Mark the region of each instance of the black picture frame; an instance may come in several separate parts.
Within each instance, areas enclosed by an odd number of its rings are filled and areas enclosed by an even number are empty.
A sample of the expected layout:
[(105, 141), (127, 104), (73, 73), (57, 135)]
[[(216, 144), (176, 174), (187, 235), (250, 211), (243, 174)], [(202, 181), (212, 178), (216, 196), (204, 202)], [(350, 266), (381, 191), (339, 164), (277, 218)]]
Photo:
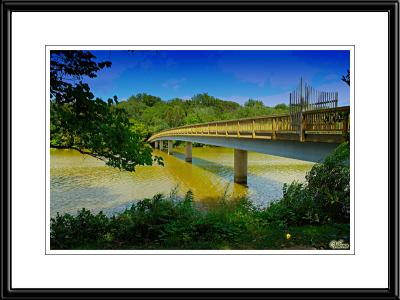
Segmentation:
[[(1, 297), (5, 299), (26, 299), (30, 298), (45, 299), (59, 298), (68, 299), (76, 298), (109, 299), (140, 298), (201, 299), (206, 298), (247, 299), (264, 298), (297, 299), (343, 298), (354, 299), (399, 299), (399, 108), (399, 42), (398, 38), (399, 20), (399, 1), (238, 1), (86, 1), (7, 1), (2, 1), (1, 8), (2, 21), (1, 76), (1, 190), (2, 197), (1, 206), (2, 217), (1, 226), (2, 243), (1, 252)], [(178, 11), (182, 12), (197, 11), (241, 11), (299, 12), (303, 11), (322, 12), (344, 12), (349, 11), (372, 12), (384, 11), (389, 13), (388, 31), (389, 35), (389, 87), (388, 133), (389, 137), (389, 180), (388, 184), (389, 198), (389, 231), (388, 276), (389, 280), (387, 289), (360, 289), (356, 288), (338, 289), (179, 289), (16, 289), (11, 286), (11, 213), (12, 205), (11, 174), (12, 170), (11, 161), (11, 117), (12, 101), (11, 78), (11, 23), (12, 13), (21, 11), (44, 11), (48, 12), (71, 11), (136, 11), (140, 12), (151, 11)]]

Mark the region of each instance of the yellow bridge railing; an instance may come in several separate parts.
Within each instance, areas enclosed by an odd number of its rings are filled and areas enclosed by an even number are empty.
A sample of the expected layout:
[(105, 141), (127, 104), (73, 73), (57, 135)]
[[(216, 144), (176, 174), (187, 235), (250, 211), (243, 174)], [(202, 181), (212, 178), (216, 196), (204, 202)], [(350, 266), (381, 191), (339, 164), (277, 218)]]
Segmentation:
[(160, 138), (182, 136), (202, 136), (223, 137), (244, 138), (261, 139), (284, 140), (294, 140), (318, 142), (324, 142), (339, 143), (349, 139), (350, 125), (349, 119), (350, 111), (350, 106), (306, 111), (296, 114), (279, 115), (212, 122), (199, 124), (188, 125), (171, 129), (165, 130), (155, 134), (149, 138), (149, 143)]

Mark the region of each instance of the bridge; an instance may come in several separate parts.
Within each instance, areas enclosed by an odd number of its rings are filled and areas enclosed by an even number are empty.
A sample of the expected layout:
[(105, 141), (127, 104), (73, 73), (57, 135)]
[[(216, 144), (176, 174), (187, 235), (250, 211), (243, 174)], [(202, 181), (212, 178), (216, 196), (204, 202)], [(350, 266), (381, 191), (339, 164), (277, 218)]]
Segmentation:
[(338, 93), (319, 91), (300, 80), (300, 84), (289, 95), (289, 114), (231, 120), (227, 120), (191, 125), (165, 130), (155, 134), (148, 139), (150, 143), (154, 142), (156, 147), (162, 150), (164, 141), (168, 141), (168, 153), (172, 154), (173, 140), (185, 141), (185, 161), (192, 162), (192, 142), (230, 148), (234, 148), (234, 181), (238, 183), (247, 183), (247, 151), (251, 151), (314, 162), (322, 161), (340, 143), (349, 139), (350, 133), (350, 106), (338, 107)]
[(350, 127), (349, 119), (350, 106), (344, 107), (324, 108), (279, 115), (212, 122), (199, 124), (188, 125), (162, 131), (151, 136), (147, 142), (154, 143), (155, 148), (163, 149), (164, 141), (168, 141), (168, 154), (172, 154), (174, 140), (186, 142), (185, 149), (185, 161), (192, 162), (192, 143), (195, 142), (210, 145), (234, 148), (234, 181), (238, 183), (247, 183), (247, 151), (251, 151), (314, 162), (321, 161), (340, 143), (349, 139)]

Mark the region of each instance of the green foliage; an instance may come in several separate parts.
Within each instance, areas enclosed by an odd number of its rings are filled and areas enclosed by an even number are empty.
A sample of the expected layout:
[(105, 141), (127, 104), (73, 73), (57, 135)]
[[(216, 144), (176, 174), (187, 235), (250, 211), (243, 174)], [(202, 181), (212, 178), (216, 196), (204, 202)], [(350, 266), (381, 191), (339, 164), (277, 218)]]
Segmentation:
[[(108, 218), (101, 212), (95, 215), (84, 209), (80, 210), (76, 216), (66, 214), (62, 216), (58, 215), (51, 219), (51, 249), (58, 249), (280, 249), (297, 245), (308, 247), (328, 248), (329, 242), (333, 239), (340, 239), (349, 240), (349, 227), (345, 224), (310, 226), (301, 227), (297, 226), (286, 227), (278, 225), (265, 217), (267, 209), (256, 208), (246, 199), (226, 201), (221, 199), (213, 210), (204, 210), (197, 207), (193, 201), (193, 194), (189, 191), (182, 200), (177, 201), (159, 194), (150, 199), (145, 199), (134, 204), (122, 213)], [(289, 231), (294, 236), (291, 241), (285, 237)]]
[(168, 107), (165, 113), (165, 120), (167, 123), (169, 127), (177, 127), (183, 124), (183, 118), (185, 117), (185, 113), (182, 107), (177, 105), (173, 105)]
[(284, 111), (289, 109), (289, 108), (286, 104), (283, 103), (279, 104), (275, 105), (275, 106), (274, 108), (278, 110), (282, 110)]
[[(51, 51), (50, 79), (51, 91), (50, 118), (50, 146), (54, 148), (67, 149), (74, 149), (105, 161), (107, 165), (134, 172), (136, 165), (150, 165), (155, 161), (162, 164), (162, 159), (158, 157), (152, 157), (152, 150), (146, 142), (147, 132), (138, 123), (132, 124), (125, 110), (117, 106), (118, 102), (116, 96), (106, 102), (93, 96), (88, 85), (82, 81), (85, 76), (93, 78), (99, 70), (111, 66), (111, 62), (96, 62), (94, 55), (87, 51), (57, 51)], [(154, 99), (146, 96), (142, 96), (146, 104), (151, 104)]]
[[(265, 106), (262, 101), (250, 99), (242, 106), (234, 101), (225, 101), (204, 93), (195, 95), (189, 100), (175, 98), (168, 101), (163, 101), (159, 98), (145, 94), (139, 94), (135, 96), (131, 96), (127, 101), (120, 102), (117, 106), (125, 109), (130, 117), (144, 124), (150, 134), (166, 129), (184, 125), (240, 118), (287, 113), (289, 110), (285, 104), (280, 104), (273, 107)], [(152, 99), (151, 101), (143, 99)]]
[(75, 247), (80, 244), (95, 241), (100, 241), (107, 238), (107, 234), (109, 233), (111, 220), (108, 218), (101, 212), (94, 216), (90, 211), (83, 208), (76, 217), (69, 214), (61, 216), (58, 213), (55, 219), (51, 219), (51, 240), (53, 248), (63, 249), (67, 245), (70, 247)]
[(244, 103), (244, 106), (247, 107), (257, 107), (262, 108), (264, 105), (262, 101), (251, 99), (250, 99)]
[(284, 184), (283, 191), (283, 198), (279, 201), (272, 203), (269, 208), (265, 213), (265, 218), (282, 226), (297, 224), (323, 224), (335, 222), (348, 222), (350, 209), (350, 169), (349, 162), (350, 150), (349, 143), (345, 142), (337, 148), (327, 157), (323, 163), (315, 164), (307, 175), (305, 184), (294, 182), (289, 185)]
[(347, 72), (346, 76), (342, 76), (341, 80), (346, 83), (346, 84), (350, 86), (350, 72), (348, 69)]
[[(89, 89), (88, 85), (82, 83), (82, 78), (85, 76), (92, 78), (97, 77), (96, 73), (102, 69), (111, 66), (111, 62), (107, 61), (97, 63), (94, 59), (96, 58), (91, 52), (87, 51), (63, 50), (52, 50), (50, 58), (50, 88), (51, 98), (58, 103), (69, 103), (75, 101), (82, 93), (89, 95)], [(94, 96), (90, 94), (90, 99)]]
[(350, 150), (349, 141), (339, 146), (332, 154), (328, 156), (322, 164), (316, 164), (306, 176), (306, 179), (308, 183), (307, 189), (314, 202), (315, 206), (324, 213), (320, 216), (325, 220), (347, 221), (349, 219), (350, 203), (350, 167), (349, 163), (350, 155)]

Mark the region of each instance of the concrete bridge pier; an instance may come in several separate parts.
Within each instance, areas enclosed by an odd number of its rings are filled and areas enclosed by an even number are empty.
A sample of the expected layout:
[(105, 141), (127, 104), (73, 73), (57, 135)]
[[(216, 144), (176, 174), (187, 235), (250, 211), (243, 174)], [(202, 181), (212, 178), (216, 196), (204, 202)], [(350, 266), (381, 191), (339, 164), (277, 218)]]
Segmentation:
[(162, 140), (160, 141), (159, 142), (159, 148), (161, 152), (163, 149), (163, 140)]
[(156, 141), (154, 143), (154, 147), (156, 150), (159, 146), (159, 143), (160, 142)]
[(190, 142), (186, 142), (185, 147), (185, 161), (188, 162), (192, 162), (192, 143)]
[(247, 174), (248, 160), (248, 156), (247, 151), (238, 149), (234, 149), (234, 182), (237, 183), (243, 184), (247, 184)]
[(168, 154), (171, 155), (172, 155), (173, 149), (173, 141), (172, 140), (168, 140)]

